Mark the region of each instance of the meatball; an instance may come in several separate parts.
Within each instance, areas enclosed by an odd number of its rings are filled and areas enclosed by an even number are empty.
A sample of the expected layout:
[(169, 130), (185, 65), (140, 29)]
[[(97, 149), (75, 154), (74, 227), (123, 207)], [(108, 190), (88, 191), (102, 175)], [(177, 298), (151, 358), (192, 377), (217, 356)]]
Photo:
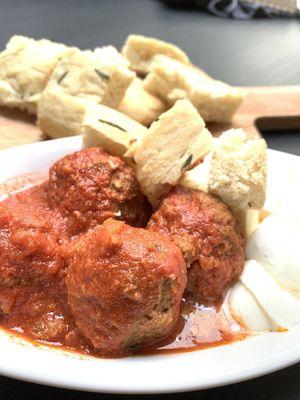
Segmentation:
[(133, 351), (139, 347), (155, 343), (171, 333), (179, 318), (182, 295), (186, 286), (186, 270), (184, 260), (179, 248), (170, 241), (156, 233), (148, 231), (144, 229), (131, 227), (122, 222), (109, 219), (102, 225), (95, 228), (80, 236), (71, 243), (67, 256), (68, 263), (67, 286), (69, 306), (78, 328), (85, 337), (90, 340), (95, 349), (102, 355), (117, 356), (124, 355)]
[(245, 258), (245, 241), (239, 226), (237, 222), (227, 206), (218, 199), (209, 194), (199, 191), (195, 191), (181, 187), (176, 187), (162, 202), (159, 208), (152, 216), (148, 224), (148, 228), (167, 237), (180, 247), (184, 256), (188, 270), (188, 283), (186, 292), (192, 294), (196, 300), (206, 303), (221, 303), (225, 289), (236, 279), (243, 269)]
[(53, 165), (49, 172), (48, 201), (51, 208), (57, 208), (66, 220), (68, 231), (72, 236), (104, 222), (108, 218), (123, 220), (127, 223), (134, 226), (145, 226), (151, 214), (151, 208), (141, 191), (133, 169), (125, 164), (121, 159), (110, 155), (101, 148), (89, 148), (63, 157)]
[[(15, 215), (5, 205), (0, 205), (0, 312), (5, 320), (7, 326), (15, 326), (28, 327), (27, 332), (38, 339), (55, 340), (61, 337), (60, 333), (67, 331), (62, 326), (62, 318), (57, 318), (54, 311), (51, 317), (52, 321), (49, 320), (49, 314), (55, 306), (41, 309), (41, 304), (45, 301), (45, 290), (52, 291), (57, 297), (56, 310), (62, 305), (61, 309), (64, 309), (62, 295), (66, 298), (64, 280), (66, 271), (62, 254), (56, 234), (51, 227), (51, 223), (43, 214), (34, 213), (28, 208), (26, 213), (21, 209), (15, 209)], [(54, 319), (60, 320), (55, 330), (51, 327)]]

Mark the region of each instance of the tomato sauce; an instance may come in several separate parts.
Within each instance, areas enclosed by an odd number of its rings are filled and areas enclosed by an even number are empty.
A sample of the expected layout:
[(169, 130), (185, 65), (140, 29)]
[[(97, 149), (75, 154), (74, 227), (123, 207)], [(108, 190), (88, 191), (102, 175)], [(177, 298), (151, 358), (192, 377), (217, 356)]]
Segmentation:
[[(29, 257), (37, 256), (37, 264), (41, 271), (41, 275), (30, 274), (22, 290), (7, 294), (7, 308), (14, 307), (14, 311), (7, 316), (0, 312), (0, 327), (33, 342), (47, 344), (51, 346), (62, 347), (85, 354), (97, 355), (88, 341), (80, 335), (70, 314), (64, 284), (66, 270), (63, 262), (60, 258), (59, 249), (65, 243), (70, 240), (66, 232), (65, 221), (58, 213), (49, 209), (46, 198), (45, 185), (46, 176), (38, 174), (29, 174), (17, 178), (0, 185), (0, 196), (1, 202), (14, 217), (26, 225), (26, 231), (14, 231), (14, 238), (17, 247), (12, 249), (12, 260), (16, 257), (26, 268), (26, 258), (22, 259), (23, 255), (15, 252), (24, 240), (30, 240), (31, 252)], [(154, 346), (140, 349), (137, 354), (149, 354), (181, 352), (190, 351), (223, 344), (242, 339), (247, 335), (247, 331), (236, 322), (224, 306), (219, 309), (202, 305), (185, 298), (182, 302), (182, 313), (176, 331), (170, 336)], [(29, 235), (26, 223), (28, 219), (35, 222), (30, 226)], [(26, 275), (19, 277), (26, 281)]]

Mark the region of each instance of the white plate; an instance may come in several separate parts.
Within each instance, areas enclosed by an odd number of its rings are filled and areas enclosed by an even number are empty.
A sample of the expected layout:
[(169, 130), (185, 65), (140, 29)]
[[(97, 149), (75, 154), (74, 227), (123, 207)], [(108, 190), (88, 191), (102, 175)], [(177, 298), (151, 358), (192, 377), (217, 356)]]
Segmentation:
[[(151, 393), (174, 392), (202, 389), (233, 383), (262, 375), (282, 368), (300, 361), (300, 328), (299, 326), (286, 333), (273, 333), (263, 334), (238, 342), (226, 345), (188, 353), (132, 357), (121, 359), (100, 359), (68, 353), (55, 349), (30, 344), (0, 331), (0, 374), (24, 380), (50, 385), (89, 391), (119, 393)], [(57, 159), (80, 148), (81, 137), (73, 137), (19, 147), (0, 152), (0, 182), (19, 174), (30, 172), (45, 171)], [(284, 181), (288, 172), (296, 172), (300, 170), (300, 158), (285, 153), (269, 150), (268, 155), (270, 178), (268, 191), (274, 197), (281, 194), (275, 186)]]

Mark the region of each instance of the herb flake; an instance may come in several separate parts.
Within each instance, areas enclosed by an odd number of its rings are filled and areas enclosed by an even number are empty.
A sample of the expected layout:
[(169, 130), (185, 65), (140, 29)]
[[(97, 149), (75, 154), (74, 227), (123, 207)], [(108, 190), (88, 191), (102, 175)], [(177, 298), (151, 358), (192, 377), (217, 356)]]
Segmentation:
[(154, 246), (158, 253), (163, 253), (163, 250), (161, 245), (157, 243), (155, 243)]
[(94, 68), (94, 70), (96, 73), (101, 79), (108, 80), (111, 78), (106, 74), (102, 72), (96, 68)]
[(185, 170), (191, 163), (193, 158), (193, 156), (191, 153), (187, 158), (183, 164), (181, 168), (181, 171)]
[(126, 132), (128, 131), (118, 125), (109, 121), (101, 120), (103, 119), (98, 119), (99, 122), (107, 124), (124, 132)]
[(67, 75), (68, 73), (68, 71), (65, 71), (62, 75), (58, 80), (57, 83), (60, 84)]
[(114, 190), (115, 189), (117, 191), (121, 190), (122, 188), (122, 184), (121, 180), (116, 180), (112, 182), (112, 186)]

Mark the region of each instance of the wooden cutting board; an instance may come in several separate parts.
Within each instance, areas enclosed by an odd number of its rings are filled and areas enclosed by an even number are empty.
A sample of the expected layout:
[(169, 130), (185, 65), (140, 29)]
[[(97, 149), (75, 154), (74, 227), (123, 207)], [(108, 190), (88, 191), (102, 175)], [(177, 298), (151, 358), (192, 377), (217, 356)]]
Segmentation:
[(23, 144), (33, 143), (39, 141), (44, 140), (46, 137), (35, 124), (36, 117), (16, 109), (2, 108), (0, 106), (0, 150), (18, 145)]
[(247, 134), (249, 138), (261, 137), (260, 130), (283, 130), (300, 129), (300, 86), (282, 86), (278, 87), (251, 87), (245, 88), (248, 92), (247, 96), (230, 124), (222, 124), (212, 123), (207, 125), (213, 134), (217, 136), (225, 130), (232, 128), (243, 128)]
[[(231, 124), (225, 124), (209, 123), (208, 127), (215, 136), (231, 128), (243, 128), (250, 138), (261, 137), (259, 130), (300, 129), (300, 86), (283, 86), (281, 87), (252, 87), (246, 88), (248, 94), (240, 108), (234, 116)], [(0, 149), (6, 148), (20, 144), (24, 144), (46, 139), (46, 137), (35, 124), (35, 117), (27, 114), (18, 110), (0, 108)]]

